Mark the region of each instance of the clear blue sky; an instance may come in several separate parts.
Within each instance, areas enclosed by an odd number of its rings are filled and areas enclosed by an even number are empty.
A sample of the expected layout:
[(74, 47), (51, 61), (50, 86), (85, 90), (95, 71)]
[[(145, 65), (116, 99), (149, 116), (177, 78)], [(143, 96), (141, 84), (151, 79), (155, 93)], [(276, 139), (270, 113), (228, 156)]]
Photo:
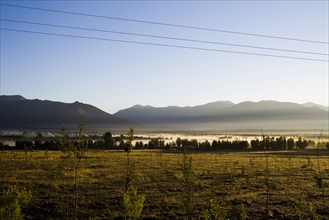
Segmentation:
[[(27, 98), (68, 102), (78, 101), (94, 105), (110, 113), (138, 104), (158, 106), (175, 105), (180, 106), (191, 106), (219, 100), (229, 100), (236, 103), (248, 100), (254, 101), (269, 100), (288, 101), (302, 103), (309, 101), (328, 106), (328, 62), (321, 62), (225, 53), (113, 42), (12, 32), (1, 30), (1, 95), (20, 94)], [(125, 18), (252, 33), (328, 42), (328, 12), (329, 8), (328, 1), (175, 1), (11, 1), (1, 1), (1, 3)], [(9, 7), (1, 5), (1, 19), (18, 20), (128, 32), (212, 41), (324, 53), (329, 53), (329, 45), (221, 33), (97, 18), (63, 14)], [(328, 56), (292, 53), (227, 46), (149, 38), (143, 37), (39, 26), (1, 21), (1, 28), (5, 28), (106, 38), (217, 49), (300, 57), (328, 60)]]

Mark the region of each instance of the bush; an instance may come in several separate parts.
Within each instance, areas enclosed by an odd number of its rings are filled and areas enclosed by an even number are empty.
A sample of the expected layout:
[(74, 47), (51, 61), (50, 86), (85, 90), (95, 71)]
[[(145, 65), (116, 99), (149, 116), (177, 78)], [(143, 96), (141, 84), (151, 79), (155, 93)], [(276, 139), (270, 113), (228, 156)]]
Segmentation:
[(123, 204), (126, 216), (131, 218), (134, 219), (139, 219), (144, 206), (145, 196), (141, 194), (140, 193), (139, 195), (137, 190), (134, 186), (130, 186), (128, 190), (124, 193), (123, 200)]
[(0, 199), (0, 219), (7, 219), (22, 220), (24, 216), (21, 212), (21, 206), (24, 205), (28, 204), (32, 196), (30, 191), (22, 190), (18, 190), (16, 186), (12, 186), (4, 193)]
[(202, 209), (200, 213), (199, 214), (197, 219), (204, 220), (222, 220), (227, 219), (226, 216), (225, 210), (218, 204), (212, 200), (210, 200), (210, 202), (202, 207)]

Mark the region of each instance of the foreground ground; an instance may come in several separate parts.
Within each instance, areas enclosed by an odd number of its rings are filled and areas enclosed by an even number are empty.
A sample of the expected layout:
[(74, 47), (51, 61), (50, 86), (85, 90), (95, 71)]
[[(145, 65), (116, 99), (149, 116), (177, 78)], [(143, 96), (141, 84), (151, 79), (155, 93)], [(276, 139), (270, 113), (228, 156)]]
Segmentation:
[[(269, 153), (257, 152), (202, 152), (187, 153), (192, 159), (192, 170), (193, 198), (191, 203), (195, 211), (193, 218), (197, 217), (200, 210), (212, 201), (222, 207), (226, 214), (222, 214), (225, 218), (234, 219), (240, 219), (243, 205), (248, 219), (310, 219), (314, 218), (329, 219), (329, 158), (328, 151), (322, 151), (318, 157), (315, 152), (273, 152)], [(32, 191), (32, 198), (30, 202), (23, 210), (26, 219), (66, 219), (68, 206), (68, 218), (73, 219), (75, 210), (74, 175), (75, 160), (71, 158), (67, 162), (60, 151), (36, 151), (32, 152), (2, 151), (0, 155), (0, 194), (12, 184), (25, 189)], [(140, 193), (144, 194), (146, 198), (141, 218), (148, 219), (181, 219), (185, 217), (183, 201), (186, 195), (184, 191), (182, 165), (183, 157), (182, 152), (168, 152), (157, 150), (136, 150), (131, 153), (130, 163), (134, 165), (135, 175), (135, 183)], [(77, 180), (78, 198), (78, 219), (122, 219), (123, 215), (122, 199), (124, 188), (127, 160), (126, 153), (122, 151), (99, 151), (87, 151), (86, 157), (81, 162)]]

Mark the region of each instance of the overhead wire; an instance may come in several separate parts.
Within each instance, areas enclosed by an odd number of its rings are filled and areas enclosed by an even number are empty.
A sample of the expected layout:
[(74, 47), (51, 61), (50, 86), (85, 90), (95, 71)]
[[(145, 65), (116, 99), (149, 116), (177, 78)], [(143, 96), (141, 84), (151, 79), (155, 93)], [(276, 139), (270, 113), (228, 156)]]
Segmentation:
[(145, 45), (158, 46), (165, 47), (178, 48), (185, 49), (200, 50), (205, 51), (220, 52), (238, 54), (250, 55), (259, 56), (269, 57), (282, 58), (292, 59), (299, 60), (318, 61), (321, 62), (329, 62), (329, 60), (300, 57), (289, 56), (277, 55), (269, 54), (257, 53), (245, 52), (241, 51), (225, 50), (208, 48), (200, 47), (195, 47), (179, 45), (165, 44), (159, 43), (155, 43), (139, 41), (122, 40), (107, 38), (93, 37), (89, 36), (77, 35), (63, 34), (59, 33), (45, 32), (35, 31), (16, 29), (4, 28), (0, 28), (0, 30), (6, 31), (17, 32), (35, 34), (44, 35), (57, 36), (75, 38), (85, 39), (96, 40), (108, 41), (126, 43)]
[(0, 18), (1, 21), (28, 24), (43, 26), (61, 28), (80, 30), (93, 31), (98, 32), (111, 33), (125, 35), (130, 35), (144, 37), (173, 40), (184, 41), (200, 43), (212, 44), (230, 46), (249, 48), (266, 50), (270, 50), (284, 52), (302, 53), (305, 54), (320, 55), (329, 56), (329, 54), (327, 53), (322, 53), (306, 51), (294, 50), (278, 48), (269, 47), (253, 46), (251, 45), (237, 44), (222, 42), (209, 41), (192, 39), (184, 38), (172, 37), (166, 36), (154, 35), (135, 33), (129, 32), (125, 32), (109, 30), (91, 28), (72, 26), (45, 23), (26, 21), (19, 20), (5, 19)]
[(305, 39), (287, 37), (270, 35), (252, 33), (235, 31), (218, 29), (208, 28), (202, 27), (192, 26), (177, 24), (168, 23), (142, 20), (126, 18), (101, 15), (100, 15), (85, 13), (69, 11), (58, 10), (33, 7), (27, 6), (8, 4), (4, 3), (0, 3), (0, 5), (9, 7), (13, 7), (25, 9), (35, 10), (56, 13), (58, 13), (74, 15), (91, 17), (116, 20), (122, 21), (135, 22), (140, 23), (157, 25), (173, 27), (198, 30), (207, 31), (218, 32), (232, 34), (243, 35), (248, 36), (268, 38), (275, 39), (295, 41), (311, 43), (324, 44), (329, 44), (329, 42), (320, 41)]

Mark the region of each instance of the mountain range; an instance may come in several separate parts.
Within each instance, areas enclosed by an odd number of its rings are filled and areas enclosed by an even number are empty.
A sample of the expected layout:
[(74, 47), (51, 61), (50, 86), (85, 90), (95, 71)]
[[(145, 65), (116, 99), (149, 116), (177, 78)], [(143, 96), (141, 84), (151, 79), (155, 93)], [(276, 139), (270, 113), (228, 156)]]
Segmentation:
[(126, 120), (118, 118), (91, 105), (85, 104), (78, 102), (70, 103), (66, 103), (50, 101), (44, 101), (36, 99), (30, 100), (18, 95), (13, 96), (0, 96), (0, 128), (3, 129), (53, 129), (59, 129), (64, 123), (67, 128), (77, 128), (78, 125), (83, 122), (88, 126), (109, 126), (128, 125), (133, 123)]
[(329, 112), (327, 107), (312, 103), (299, 104), (290, 102), (266, 101), (254, 102), (248, 101), (235, 104), (229, 101), (220, 101), (192, 107), (181, 107), (175, 106), (161, 107), (157, 107), (137, 105), (126, 109), (121, 110), (112, 115), (101, 110), (91, 105), (85, 104), (79, 102), (69, 103), (26, 99), (18, 95), (14, 96), (0, 96), (0, 129), (12, 129), (41, 128), (45, 129), (52, 128), (59, 128), (63, 123), (71, 126), (75, 126), (84, 121), (88, 127), (100, 128), (109, 127), (147, 126), (154, 129), (161, 128), (195, 130), (218, 129), (243, 129), (264, 127), (286, 129), (328, 129), (328, 120)]
[(130, 108), (122, 110), (114, 114), (117, 117), (123, 118), (143, 124), (168, 124), (183, 125), (197, 128), (207, 127), (210, 129), (222, 129), (226, 128), (233, 129), (243, 129), (260, 127), (264, 126), (273, 128), (288, 129), (294, 128), (311, 129), (321, 128), (328, 129), (328, 107), (323, 106), (312, 103), (299, 104), (290, 102), (266, 101), (254, 102), (248, 101), (235, 104), (228, 101), (219, 101), (193, 107), (180, 107), (172, 106), (155, 108), (157, 107), (136, 105)]

